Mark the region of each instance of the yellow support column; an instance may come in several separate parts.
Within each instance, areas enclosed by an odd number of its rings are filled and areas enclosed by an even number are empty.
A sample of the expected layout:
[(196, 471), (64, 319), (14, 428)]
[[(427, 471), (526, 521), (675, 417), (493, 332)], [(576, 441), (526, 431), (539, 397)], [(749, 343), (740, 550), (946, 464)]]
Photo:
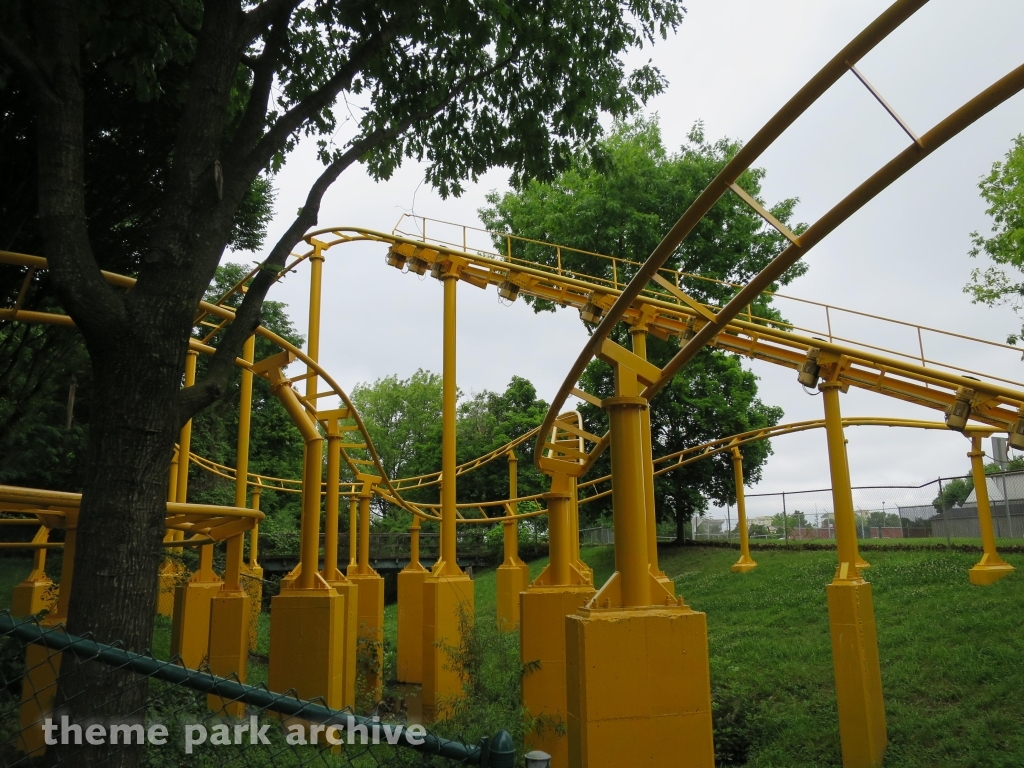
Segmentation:
[[(32, 758), (44, 755), (46, 742), (42, 728), (44, 719), (52, 715), (57, 688), (57, 678), (61, 665), (62, 654), (40, 645), (30, 644), (25, 650), (25, 670), (22, 682), (17, 749)], [(52, 527), (61, 527), (65, 533), (59, 592), (55, 609), (40, 620), (40, 627), (53, 627), (66, 621), (72, 586), (77, 533), (78, 510), (67, 510), (62, 520), (57, 516), (43, 521)]]
[(553, 474), (551, 478), (551, 489), (548, 495), (549, 547), (550, 563), (520, 596), (521, 614), (520, 632), (521, 661), (525, 665), (539, 662), (539, 666), (522, 678), (521, 689), (522, 702), (532, 716), (541, 718), (541, 725), (526, 736), (527, 749), (540, 749), (550, 754), (554, 765), (569, 765), (568, 741), (564, 728), (558, 729), (567, 719), (566, 662), (566, 617), (573, 614), (594, 596), (595, 591), (587, 576), (576, 568), (573, 559), (571, 512), (571, 492), (576, 488), (565, 474)]
[(661, 372), (638, 356), (607, 340), (602, 346), (601, 357), (615, 368), (615, 395), (602, 403), (609, 412), (613, 515), (615, 535), (615, 573), (587, 605), (566, 619), (566, 662), (569, 756), (566, 765), (609, 768), (627, 765), (671, 765), (686, 768), (714, 768), (706, 615), (690, 609), (655, 577), (650, 568), (644, 465), (642, 413), (649, 405), (640, 395), (640, 382), (649, 383)]
[[(46, 550), (45, 546), (40, 546), (33, 553), (33, 569), (24, 580), (13, 588), (12, 592), (10, 613), (14, 617), (32, 616), (52, 607), (53, 599), (56, 594), (56, 588), (53, 582), (45, 572)], [(45, 544), (49, 536), (49, 529), (45, 526), (40, 526), (32, 540), (33, 544)]]
[(757, 565), (750, 556), (749, 551), (748, 529), (746, 517), (742, 455), (738, 447), (732, 446), (732, 458), (736, 491), (736, 501), (738, 521), (738, 526), (740, 533), (740, 548), (741, 552), (739, 560), (731, 566), (731, 571), (743, 573), (753, 570)]
[(409, 563), (397, 576), (398, 607), (397, 612), (397, 678), (399, 682), (412, 683), (421, 683), (423, 675), (422, 668), (423, 642), (423, 585), (428, 572), (421, 564), (419, 558), (419, 539), (421, 523), (419, 517), (414, 517), (410, 529), (410, 554)]
[[(235, 674), (241, 682), (246, 682), (253, 600), (243, 587), (242, 575), (246, 570), (243, 558), (243, 533), (228, 539), (224, 579), (221, 589), (211, 602), (209, 641), (209, 661), (211, 672), (225, 678)], [(236, 448), (236, 472), (234, 506), (240, 508), (247, 506), (252, 384), (253, 375), (251, 369), (243, 368), (240, 383), (239, 420)], [(219, 697), (210, 696), (207, 703), (211, 710), (218, 711), (223, 708), (227, 714), (237, 718), (244, 717), (245, 707), (244, 703), (231, 703)], [(255, 351), (255, 336), (250, 336), (243, 346), (243, 359), (249, 363), (253, 362)]]
[[(649, 407), (641, 410), (642, 447), (643, 455), (644, 489), (646, 517), (647, 547), (650, 570), (652, 574), (671, 594), (675, 595), (675, 584), (660, 568), (658, 561), (657, 538), (657, 524), (655, 496), (652, 436)], [(647, 336), (646, 325), (636, 325), (629, 330), (634, 354), (647, 361)]]
[(474, 598), (473, 581), (458, 567), (456, 551), (456, 415), (457, 400), (456, 377), (456, 288), (459, 277), (451, 268), (441, 274), (444, 294), (443, 321), (442, 418), (441, 541), (439, 557), (424, 583), (423, 618), (423, 715), (426, 723), (443, 717), (445, 702), (452, 702), (463, 694), (460, 671), (455, 669), (445, 648), (460, 646), (462, 626), (472, 623), (474, 616)]
[[(158, 578), (159, 580), (157, 604), (157, 614), (169, 618), (173, 617), (175, 588), (183, 579), (185, 569), (180, 560), (174, 557), (165, 556), (159, 570)], [(178, 448), (175, 448), (170, 467), (169, 477), (168, 502), (176, 502), (178, 459)], [(178, 540), (180, 531), (168, 529), (163, 540), (167, 542)], [(175, 554), (180, 554), (180, 549), (176, 549)]]
[(305, 446), (300, 544), (300, 561), (292, 583), (271, 600), (270, 660), (268, 674), (268, 688), (283, 691), (294, 688), (299, 697), (305, 699), (322, 697), (327, 706), (338, 709), (344, 707), (346, 617), (347, 613), (346, 597), (338, 593), (318, 571), (320, 505), (323, 465), (323, 437), (281, 371), (282, 361), (275, 365), (269, 360), (265, 371), (271, 383), (271, 388), (303, 435)]
[[(247, 571), (250, 578), (244, 580), (247, 592), (250, 596), (250, 617), (249, 650), (255, 652), (258, 646), (258, 618), (262, 612), (264, 570), (258, 563), (259, 526), (257, 521), (250, 533), (249, 561), (247, 567)], [(251, 508), (256, 511), (260, 511), (261, 487), (257, 484), (251, 489)]]
[(1004, 561), (997, 552), (986, 477), (980, 435), (971, 435), (972, 449), (968, 454), (970, 458), (977, 502), (979, 523), (983, 548), (983, 555), (979, 562), (969, 570), (970, 582), (975, 585), (990, 585), (1014, 572), (1014, 567)]
[(578, 478), (569, 476), (570, 513), (572, 554), (575, 567), (584, 575), (589, 585), (594, 586), (593, 569), (581, 559), (580, 550), (578, 488), (577, 490)]
[[(496, 611), (498, 629), (504, 631), (513, 631), (519, 626), (520, 594), (529, 584), (529, 565), (522, 561), (518, 554), (518, 519), (508, 519), (503, 522), (503, 561), (496, 571), (496, 588), (497, 594)], [(517, 499), (517, 459), (513, 450), (508, 452), (509, 474), (509, 499)], [(506, 515), (516, 515), (519, 506), (513, 501), (507, 506)]]
[(370, 506), (372, 491), (367, 483), (359, 497), (359, 543), (357, 567), (354, 572), (350, 571), (348, 577), (358, 590), (358, 674), (361, 678), (361, 693), (369, 696), (374, 704), (381, 699), (383, 688), (384, 591), (384, 580), (370, 565)]
[(342, 433), (340, 429), (340, 420), (348, 415), (346, 410), (321, 412), (319, 417), (327, 432), (328, 451), (325, 507), (324, 567), (321, 576), (339, 594), (345, 597), (345, 614), (342, 647), (343, 685), (343, 696), (344, 706), (355, 707), (356, 699), (357, 652), (359, 620), (359, 589), (356, 583), (349, 579), (338, 567), (339, 544), (338, 539), (340, 491), (340, 473)]
[(859, 570), (856, 525), (839, 398), (841, 385), (836, 380), (828, 380), (819, 385), (823, 397), (839, 562), (833, 582), (827, 586), (827, 593), (840, 731), (844, 768), (873, 768), (881, 765), (887, 742), (884, 706), (871, 586), (863, 578)]
[[(209, 642), (211, 601), (221, 590), (222, 582), (213, 569), (213, 544), (201, 546), (199, 569), (185, 582), (175, 585), (174, 594), (171, 645), (171, 653), (180, 655), (185, 666), (193, 669), (209, 659)], [(187, 501), (191, 429), (190, 421), (185, 424), (180, 433), (175, 500), (183, 503)], [(197, 352), (189, 350), (186, 357), (185, 388), (195, 384)]]
[(349, 561), (346, 572), (350, 575), (354, 574), (358, 568), (358, 497), (352, 496), (349, 501)]

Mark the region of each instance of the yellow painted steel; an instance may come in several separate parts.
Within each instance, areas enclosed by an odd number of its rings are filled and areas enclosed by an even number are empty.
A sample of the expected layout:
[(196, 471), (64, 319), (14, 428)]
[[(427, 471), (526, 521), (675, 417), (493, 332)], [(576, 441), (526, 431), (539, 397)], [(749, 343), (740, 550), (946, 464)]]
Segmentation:
[(968, 454), (971, 461), (983, 550), (982, 559), (968, 572), (972, 584), (982, 586), (989, 585), (1011, 574), (1015, 569), (1001, 558), (997, 552), (985, 471), (980, 436), (973, 434), (971, 450)]
[[(496, 572), (496, 618), (499, 631), (514, 631), (519, 627), (520, 607), (520, 594), (529, 585), (529, 565), (520, 559), (518, 549), (518, 538), (519, 520), (508, 519), (503, 522), (503, 560)], [(514, 500), (517, 496), (518, 461), (514, 451), (510, 449), (508, 453), (509, 479), (509, 498)], [(514, 517), (518, 511), (516, 502), (510, 502), (505, 511)]]
[(397, 677), (399, 682), (410, 683), (421, 683), (423, 676), (423, 593), (424, 581), (429, 571), (420, 564), (419, 551), (420, 519), (415, 517), (410, 527), (410, 548), (409, 563), (397, 576), (398, 605), (397, 614)]
[[(46, 744), (42, 728), (43, 720), (52, 713), (55, 699), (57, 678), (61, 664), (61, 653), (53, 651), (41, 645), (29, 645), (26, 649), (24, 677), (22, 683), (19, 722), (18, 749), (30, 757), (38, 757), (44, 753)], [(66, 621), (72, 586), (77, 533), (78, 508), (65, 508), (61, 513), (41, 515), (40, 519), (46, 527), (63, 529), (65, 537), (61, 568), (61, 584), (55, 609), (40, 620), (40, 627), (54, 627)], [(60, 494), (60, 497), (68, 497), (74, 494)]]
[[(670, 594), (675, 594), (675, 585), (659, 567), (657, 545), (657, 519), (655, 497), (653, 455), (651, 432), (650, 408), (641, 409), (641, 418), (644, 484), (647, 526), (647, 547), (650, 572)], [(633, 354), (647, 361), (647, 336), (646, 323), (631, 328), (630, 333)]]
[[(569, 752), (568, 741), (564, 726), (568, 717), (565, 667), (566, 651), (565, 619), (592, 599), (595, 591), (589, 579), (575, 567), (575, 555), (571, 538), (572, 485), (569, 476), (559, 474), (551, 476), (551, 489), (548, 495), (549, 549), (549, 564), (521, 595), (520, 638), (521, 663), (537, 668), (522, 678), (521, 695), (523, 705), (538, 721), (538, 726), (526, 735), (527, 748), (543, 750), (552, 756), (554, 764), (567, 765)], [(558, 445), (557, 435), (551, 441)]]
[(457, 534), (456, 473), (456, 421), (457, 415), (456, 352), (457, 322), (456, 309), (458, 275), (455, 264), (450, 264), (440, 276), (443, 288), (442, 439), (441, 522), (439, 558), (424, 581), (423, 596), (423, 677), (422, 702), (424, 718), (430, 721), (442, 717), (447, 707), (463, 694), (461, 675), (444, 647), (458, 647), (461, 643), (462, 632), (474, 621), (474, 593), (472, 580), (462, 571), (457, 562), (456, 541)]
[[(790, 368), (800, 368), (813, 349), (828, 370), (822, 388), (836, 511), (839, 566), (828, 594), (845, 766), (876, 765), (886, 742), (870, 586), (862, 579), (840, 407), (839, 389), (855, 386), (942, 411), (969, 390), (970, 417), (1000, 429), (1014, 429), (1024, 398), (1018, 383), (990, 376), (977, 382), (958, 366), (935, 367), (921, 349), (919, 365), (869, 345), (851, 346), (838, 337), (820, 341), (798, 327), (754, 317), (748, 308), (759, 294), (832, 230), (907, 170), (1024, 85), (1024, 67), (1018, 68), (935, 126), (799, 236), (787, 230), (735, 183), (744, 170), (845, 72), (923, 4), (923, 0), (898, 0), (845, 48), (748, 142), (690, 207), (645, 264), (612, 259), (612, 280), (581, 274), (514, 259), (511, 252), (498, 258), (428, 243), (426, 239), (334, 228), (306, 236), (312, 250), (295, 258), (282, 275), (307, 258), (311, 265), (310, 324), (306, 354), (262, 328), (256, 333), (280, 346), (284, 361), (238, 361), (243, 370), (265, 375), (304, 436), (305, 455), (302, 481), (252, 475), (243, 464), (230, 469), (196, 458), (202, 468), (234, 479), (242, 497), (219, 518), (186, 502), (190, 435), (183, 432), (176, 467), (172, 466), (167, 545), (202, 545), (198, 584), (212, 574), (210, 541), (229, 540), (225, 589), (236, 590), (241, 569), (241, 532), (255, 530), (258, 518), (241, 515), (246, 484), (303, 494), (300, 565), (274, 603), (270, 684), (281, 690), (294, 686), (302, 696), (323, 695), (331, 706), (343, 706), (346, 617), (355, 606), (324, 577), (336, 570), (338, 487), (331, 475), (343, 461), (356, 477), (345, 492), (365, 501), (357, 561), (353, 538), (350, 570), (368, 570), (369, 499), (372, 493), (422, 519), (441, 522), (441, 558), (423, 587), (423, 672), (426, 716), (437, 716), (440, 690), (458, 691), (457, 675), (445, 669), (437, 640), (456, 642), (461, 623), (472, 621), (472, 583), (457, 566), (456, 524), (505, 524), (507, 549), (513, 527), (527, 514), (549, 515), (551, 564), (535, 585), (537, 614), (548, 625), (567, 607), (553, 598), (543, 603), (539, 590), (550, 589), (563, 601), (569, 587), (585, 587), (586, 572), (579, 566), (576, 479), (589, 470), (602, 451), (610, 447), (614, 482), (610, 491), (589, 495), (584, 502), (611, 492), (616, 536), (616, 573), (591, 601), (566, 619), (563, 653), (550, 640), (543, 651), (552, 669), (564, 658), (570, 763), (598, 767), (649, 761), (708, 766), (711, 754), (705, 618), (674, 597), (658, 567), (653, 476), (725, 450), (733, 452), (739, 509), (744, 509), (739, 446), (783, 431), (729, 438), (668, 460), (651, 457), (648, 401), (706, 344)], [(441, 473), (400, 480), (389, 479), (349, 398), (318, 364), (323, 254), (334, 245), (362, 239), (388, 243), (399, 261), (416, 254), (444, 283), (444, 422)], [(601, 313), (602, 321), (567, 376), (536, 437), (535, 463), (553, 479), (547, 509), (519, 515), (514, 488), (508, 500), (476, 505), (455, 504), (456, 477), (514, 449), (517, 442), (460, 466), (455, 461), (455, 280), (481, 287), (512, 284), (514, 291)], [(721, 308), (704, 306), (679, 290), (682, 276), (661, 267), (718, 199), (731, 191), (791, 240), (792, 246)], [(557, 416), (569, 393), (597, 401), (574, 386), (595, 354), (614, 366), (616, 393), (601, 404), (609, 411), (610, 433), (599, 437)], [(359, 432), (364, 442), (337, 445), (324, 483), (318, 398), (335, 395), (342, 400), (337, 429)], [(207, 341), (235, 316), (229, 308), (203, 302), (196, 323), (210, 330), (204, 339), (191, 342), (187, 364), (195, 367), (195, 354), (213, 352)], [(985, 554), (971, 581), (999, 566), (982, 474), (978, 500)], [(643, 359), (647, 333), (686, 340), (672, 362), (660, 370)], [(327, 494), (333, 556), (319, 573), (318, 544), (321, 493)], [(70, 325), (70, 317), (28, 311), (0, 308), (0, 318)], [(441, 504), (414, 504), (401, 497), (404, 489), (441, 485)], [(633, 353), (609, 341), (609, 333), (619, 320), (633, 327)], [(0, 261), (45, 270), (45, 259), (0, 252)], [(281, 369), (294, 359), (306, 364), (306, 375), (287, 379)], [(968, 427), (974, 439), (971, 464), (980, 467), (980, 431)], [(129, 289), (132, 279), (107, 273), (109, 282)], [(294, 393), (291, 383), (306, 379), (305, 398)], [(524, 649), (533, 636), (523, 618)], [(624, 286), (618, 276), (627, 272), (636, 276)], [(486, 516), (494, 508), (505, 509), (499, 518)], [(64, 610), (71, 590), (61, 589)]]
[[(254, 653), (258, 647), (258, 618), (262, 611), (264, 569), (258, 564), (258, 530), (259, 526), (257, 521), (250, 533), (250, 542), (249, 561), (247, 565), (248, 577), (244, 580), (245, 588), (251, 599), (250, 608), (250, 615), (249, 650)], [(260, 509), (261, 489), (258, 484), (252, 487), (251, 498), (251, 508), (256, 511)]]
[(384, 594), (384, 579), (371, 567), (369, 546), (371, 503), (371, 493), (368, 488), (359, 498), (359, 557), (355, 571), (349, 573), (348, 578), (357, 588), (359, 660), (360, 669), (356, 672), (360, 677), (363, 692), (369, 693), (374, 702), (381, 698), (383, 687)]
[[(23, 617), (35, 615), (52, 607), (56, 597), (56, 587), (45, 571), (46, 547), (39, 547), (33, 553), (33, 568), (23, 581), (14, 587), (11, 598), (11, 615), (15, 617)], [(49, 535), (49, 528), (40, 525), (32, 539), (32, 544), (42, 544), (47, 542)]]
[(887, 742), (885, 715), (871, 585), (865, 581), (859, 571), (857, 535), (845, 438), (840, 411), (840, 383), (827, 378), (819, 385), (824, 403), (827, 444), (831, 476), (838, 559), (838, 566), (833, 581), (827, 588), (830, 626), (844, 768), (868, 768), (881, 765)]
[[(174, 588), (171, 642), (171, 653), (180, 655), (185, 666), (193, 668), (210, 659), (209, 651), (211, 606), (213, 598), (220, 593), (223, 582), (213, 569), (213, 547), (211, 543), (200, 547), (199, 568), (185, 581), (177, 583)], [(187, 502), (190, 446), (192, 425), (191, 420), (182, 427), (179, 438), (179, 459), (176, 475), (177, 480), (175, 495), (176, 501), (183, 503)], [(195, 384), (198, 353), (189, 349), (186, 358), (184, 385), (187, 389)]]
[(738, 561), (730, 567), (732, 571), (742, 573), (752, 571), (758, 564), (750, 557), (744, 491), (744, 479), (742, 461), (742, 455), (738, 447), (733, 446), (732, 451), (732, 458), (734, 473), (734, 480), (736, 491), (736, 502), (741, 553)]

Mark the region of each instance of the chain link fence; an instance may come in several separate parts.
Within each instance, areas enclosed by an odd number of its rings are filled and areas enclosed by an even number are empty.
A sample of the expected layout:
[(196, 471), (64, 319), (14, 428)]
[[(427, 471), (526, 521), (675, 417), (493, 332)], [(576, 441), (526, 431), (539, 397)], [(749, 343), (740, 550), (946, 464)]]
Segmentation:
[[(981, 535), (975, 489), (971, 475), (941, 478), (917, 485), (860, 486), (852, 489), (858, 535), (862, 539), (959, 538), (979, 539)], [(835, 539), (835, 529), (832, 493), (830, 488), (764, 494), (745, 494), (748, 535), (751, 539), (798, 540)], [(1011, 471), (987, 474), (987, 488), (995, 533), (998, 538), (1024, 538), (1024, 472)], [(728, 540), (738, 538), (736, 509), (729, 505), (725, 517), (703, 517), (694, 520), (692, 529), (694, 540)]]
[(191, 766), (321, 766), (325, 768), (470, 765), (512, 768), (516, 757), (512, 738), (504, 730), (475, 744), (441, 736), (417, 725), (391, 722), (328, 708), (318, 701), (303, 701), (288, 693), (276, 693), (166, 661), (68, 635), (61, 626), (46, 627), (34, 619), (13, 619), (7, 611), (0, 613), (0, 765), (26, 767), (42, 765)]

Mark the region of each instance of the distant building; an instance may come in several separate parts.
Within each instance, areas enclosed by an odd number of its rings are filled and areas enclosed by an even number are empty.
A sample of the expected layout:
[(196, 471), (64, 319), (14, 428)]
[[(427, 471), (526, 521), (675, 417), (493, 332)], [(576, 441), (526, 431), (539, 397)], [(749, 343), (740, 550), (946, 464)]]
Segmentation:
[[(999, 538), (1024, 538), (1024, 470), (986, 475), (986, 484), (995, 534)], [(973, 489), (962, 506), (951, 508), (931, 518), (932, 534), (938, 537), (954, 537), (977, 538), (981, 536), (977, 505), (977, 489)]]

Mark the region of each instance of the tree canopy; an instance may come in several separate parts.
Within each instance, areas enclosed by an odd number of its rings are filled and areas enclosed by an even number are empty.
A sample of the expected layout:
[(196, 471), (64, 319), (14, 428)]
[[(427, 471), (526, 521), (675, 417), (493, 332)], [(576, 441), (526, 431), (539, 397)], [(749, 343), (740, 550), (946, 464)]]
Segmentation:
[[(982, 197), (988, 205), (986, 212), (992, 219), (991, 235), (987, 237), (976, 231), (971, 233), (972, 247), (969, 253), (973, 259), (985, 254), (993, 263), (983, 269), (979, 267), (972, 270), (970, 283), (963, 290), (972, 296), (973, 303), (982, 303), (990, 306), (1009, 305), (1019, 314), (1024, 307), (1024, 277), (1017, 273), (1024, 272), (1024, 133), (1017, 136), (1004, 160), (993, 163), (991, 170), (978, 184)], [(1008, 335), (1007, 343), (1016, 344), (1024, 334), (1023, 328)]]
[[(550, 182), (534, 181), (503, 195), (492, 193), (480, 216), (490, 229), (637, 262), (645, 260), (674, 222), (740, 147), (730, 140), (707, 141), (698, 123), (679, 152), (671, 153), (665, 148), (657, 118), (640, 118), (620, 123), (590, 151), (575, 153), (570, 167)], [(705, 349), (652, 401), (651, 418), (655, 457), (720, 437), (776, 424), (782, 416), (782, 409), (764, 404), (757, 397), (756, 376), (741, 366), (737, 357)], [(692, 274), (682, 282), (682, 288), (700, 301), (721, 304), (736, 291), (733, 287), (701, 278), (737, 283), (747, 282), (786, 246), (786, 240), (737, 197), (724, 195), (665, 265)], [(686, 520), (706, 509), (710, 499), (723, 504), (735, 498), (731, 459), (726, 453), (658, 477), (655, 488), (659, 519), (675, 519), (680, 537)], [(622, 283), (632, 276), (632, 268), (619, 266), (615, 275), (608, 260), (562, 249), (562, 267)], [(601, 397), (612, 396), (611, 368), (594, 360), (582, 378), (583, 389)], [(766, 440), (742, 447), (745, 476), (750, 485), (759, 481), (762, 465), (772, 449)], [(514, 256), (555, 266), (554, 249), (514, 241)], [(647, 341), (648, 359), (663, 366), (677, 351), (679, 342), (651, 337)], [(585, 403), (580, 408), (591, 432), (602, 434), (607, 428), (606, 413)], [(739, 184), (758, 200), (764, 170), (751, 168), (740, 177)], [(767, 207), (781, 221), (789, 225), (797, 200), (788, 199)], [(763, 295), (753, 311), (762, 318), (780, 319), (768, 296)], [(582, 506), (587, 515), (608, 514), (609, 500)], [(783, 285), (804, 272), (807, 265), (800, 263), (784, 274)], [(612, 338), (628, 347), (627, 329), (620, 324)], [(534, 299), (534, 311), (554, 311), (556, 304)], [(608, 456), (603, 456), (596, 470), (608, 470)]]
[[(347, 167), (362, 161), (373, 178), (386, 179), (405, 157), (425, 161), (428, 180), (446, 196), (494, 165), (507, 167), (518, 182), (562, 169), (573, 147), (594, 142), (602, 114), (627, 115), (664, 86), (653, 66), (627, 67), (625, 54), (675, 29), (685, 12), (677, 0), (629, 0), (623, 3), (559, 0), (543, 4), (514, 0), (483, 4), (462, 0), (355, 2), (287, 0), (13, 0), (0, 5), (0, 114), (25, 156), (2, 161), (17, 166), (16, 191), (1, 204), (17, 208), (13, 239), (33, 231), (61, 309), (74, 320), (89, 355), (93, 392), (83, 464), (74, 593), (68, 618), (68, 630), (142, 650), (150, 640), (164, 525), (167, 470), (179, 427), (228, 392), (237, 373), (233, 362), (261, 319), (263, 302), (291, 248), (317, 222), (322, 195)], [(182, 373), (196, 311), (227, 246), (254, 246), (268, 214), (273, 176), (302, 137), (316, 141), (324, 167), (281, 238), (272, 245), (196, 385), (182, 389)], [(138, 279), (130, 292), (105, 282), (108, 253)], [(130, 709), (139, 703), (117, 691), (94, 692)], [(22, 280), (16, 269), (5, 285)]]

